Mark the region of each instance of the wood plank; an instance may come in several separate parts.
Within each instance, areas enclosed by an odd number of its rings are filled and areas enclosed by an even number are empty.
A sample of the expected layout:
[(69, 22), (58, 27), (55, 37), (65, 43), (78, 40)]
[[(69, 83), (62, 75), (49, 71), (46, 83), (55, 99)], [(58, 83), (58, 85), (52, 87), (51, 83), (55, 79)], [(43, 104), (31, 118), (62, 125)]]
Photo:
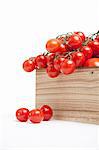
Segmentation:
[(73, 121), (81, 122), (86, 123), (90, 123), (99, 124), (99, 112), (94, 112), (90, 111), (92, 112), (88, 111), (68, 111), (54, 110), (54, 119), (60, 120)]
[[(99, 113), (99, 68), (82, 68), (84, 69), (79, 69), (74, 73), (69, 75), (65, 75), (61, 74), (60, 75), (59, 77), (53, 79), (48, 77), (45, 70), (44, 69), (40, 70), (37, 70), (36, 75), (36, 103), (37, 107), (38, 107), (44, 104), (48, 104), (48, 105), (52, 106), (53, 109), (57, 111), (65, 112), (57, 116), (58, 115), (54, 115), (54, 118), (58, 119), (69, 120), (75, 120), (83, 122), (87, 122), (87, 117), (88, 119), (88, 122), (90, 122), (89, 120), (93, 120), (93, 124), (94, 123), (98, 122), (98, 117), (95, 122), (94, 120), (96, 119), (92, 119), (93, 114), (97, 116), (97, 113)], [(83, 112), (88, 112), (84, 114), (87, 115), (82, 119), (82, 118), (75, 116), (79, 113), (77, 112), (80, 112), (80, 116), (81, 115), (85, 113)], [(74, 115), (73, 117), (70, 117), (72, 111)], [(61, 115), (64, 114), (66, 115)]]

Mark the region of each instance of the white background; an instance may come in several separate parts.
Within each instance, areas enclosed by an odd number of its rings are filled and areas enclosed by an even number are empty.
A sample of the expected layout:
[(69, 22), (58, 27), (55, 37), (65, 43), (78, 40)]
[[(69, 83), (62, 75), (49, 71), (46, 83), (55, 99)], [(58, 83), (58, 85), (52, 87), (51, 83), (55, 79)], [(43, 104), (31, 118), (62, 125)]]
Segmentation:
[(28, 123), (20, 123), (16, 121), (15, 116), (15, 112), (17, 108), (24, 107), (28, 107), (29, 109), (33, 109), (35, 105), (35, 72), (29, 74), (24, 72), (21, 65), (26, 58), (42, 53), (45, 49), (45, 44), (48, 39), (55, 37), (59, 34), (65, 33), (70, 31), (74, 31), (83, 30), (86, 34), (89, 33), (96, 32), (99, 28), (99, 4), (98, 0), (0, 0), (0, 64), (0, 85), (1, 89), (0, 94), (0, 150), (22, 149), (27, 150), (31, 149), (35, 147), (34, 149), (50, 149), (54, 148), (61, 149), (63, 148), (69, 150), (73, 149), (86, 150), (98, 150), (98, 142), (99, 138), (98, 135), (99, 126), (61, 121), (56, 121), (44, 122), (40, 124), (36, 125)]

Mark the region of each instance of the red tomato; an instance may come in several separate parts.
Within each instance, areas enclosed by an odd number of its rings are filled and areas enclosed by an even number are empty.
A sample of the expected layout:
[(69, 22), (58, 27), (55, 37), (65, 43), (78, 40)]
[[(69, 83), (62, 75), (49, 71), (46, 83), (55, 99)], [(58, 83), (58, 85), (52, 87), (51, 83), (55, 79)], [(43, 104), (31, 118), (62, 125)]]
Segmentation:
[(63, 44), (61, 44), (59, 49), (59, 53), (60, 52), (62, 53), (67, 52), (66, 46)]
[(98, 40), (99, 42), (99, 35), (97, 35), (95, 39), (96, 40)]
[(85, 63), (84, 66), (87, 67), (99, 67), (99, 58), (90, 58), (92, 59), (88, 59)]
[(47, 58), (47, 65), (49, 65), (53, 63), (55, 57), (55, 53), (50, 53), (46, 56)]
[(21, 122), (26, 122), (28, 120), (29, 110), (26, 108), (21, 108), (17, 110), (16, 113), (16, 118)]
[(47, 105), (43, 105), (41, 108), (42, 113), (43, 111), (44, 117), (43, 121), (47, 121), (51, 119), (53, 115), (53, 112), (51, 107)]
[(72, 49), (76, 49), (80, 47), (81, 47), (82, 43), (82, 40), (80, 36), (76, 34), (74, 34), (69, 37), (67, 42), (70, 48), (71, 47)]
[(93, 52), (93, 56), (95, 57), (99, 57), (99, 41), (97, 40), (92, 40), (94, 41), (90, 41), (88, 44), (88, 46), (90, 46), (92, 48)]
[(36, 57), (30, 57), (29, 60), (33, 61), (35, 64), (35, 69), (39, 69), (38, 68), (36, 65), (36, 60), (35, 62)]
[(76, 34), (80, 36), (82, 40), (83, 43), (85, 40), (85, 36), (83, 32), (73, 32)]
[(74, 61), (66, 59), (61, 63), (61, 66), (60, 71), (65, 74), (67, 75), (68, 74), (72, 74), (70, 73), (74, 72), (75, 68), (75, 64)]
[(72, 51), (72, 48), (68, 45), (65, 43), (67, 42), (65, 38), (64, 40), (64, 37), (61, 37), (57, 39), (61, 42), (59, 43), (63, 43), (61, 44), (65, 46), (65, 49), (63, 50), (61, 50), (60, 54), (62, 51), (65, 52)]
[(72, 60), (75, 62), (76, 66), (77, 67), (79, 67), (83, 66), (84, 62), (85, 64), (85, 57), (83, 53), (81, 52), (74, 52), (72, 55)]
[(93, 51), (91, 47), (87, 46), (83, 46), (81, 49), (81, 50), (85, 57), (87, 59), (91, 58), (93, 54)]
[(24, 61), (23, 65), (23, 69), (27, 72), (32, 72), (35, 68), (35, 62), (31, 60), (27, 60), (25, 61)]
[(36, 65), (39, 69), (42, 68), (46, 68), (47, 64), (47, 60), (46, 56), (42, 55), (38, 55), (35, 59)]
[(60, 45), (60, 41), (57, 39), (53, 39), (49, 40), (46, 44), (46, 48), (48, 52), (49, 51), (51, 53), (55, 53), (59, 51)]
[(46, 71), (49, 77), (54, 78), (58, 76), (59, 75), (59, 71), (55, 69), (54, 65), (49, 65), (46, 69)]
[(66, 41), (65, 37), (67, 36), (64, 37), (64, 36), (61, 37), (59, 37), (58, 40), (62, 43), (64, 44)]
[(55, 59), (54, 60), (54, 66), (56, 70), (60, 71), (60, 67), (61, 63), (65, 60), (65, 57), (60, 57)]
[(33, 123), (39, 123), (44, 119), (44, 115), (42, 111), (39, 109), (34, 109), (33, 111), (32, 109), (29, 113), (29, 120)]

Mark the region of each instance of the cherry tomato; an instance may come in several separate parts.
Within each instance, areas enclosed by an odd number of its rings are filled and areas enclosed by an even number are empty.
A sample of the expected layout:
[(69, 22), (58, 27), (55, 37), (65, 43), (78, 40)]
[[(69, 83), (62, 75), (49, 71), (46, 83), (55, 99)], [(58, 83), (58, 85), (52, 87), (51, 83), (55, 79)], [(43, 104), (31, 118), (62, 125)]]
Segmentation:
[(61, 50), (60, 54), (62, 51), (65, 52), (72, 51), (72, 48), (67, 44), (66, 43), (66, 39), (63, 38), (65, 37), (61, 37), (57, 39), (61, 42), (59, 43), (63, 43), (61, 44), (64, 45), (65, 49), (63, 50)]
[(63, 36), (62, 36), (57, 39), (61, 42), (60, 43), (64, 44), (66, 41), (65, 37)]
[(83, 32), (73, 32), (76, 34), (80, 36), (82, 40), (83, 43), (85, 40), (85, 36)]
[(47, 121), (51, 119), (53, 115), (53, 112), (51, 107), (47, 105), (43, 105), (41, 108), (42, 113), (43, 111), (44, 117), (43, 121)]
[(38, 55), (35, 60), (36, 64), (36, 65), (39, 69), (42, 68), (46, 68), (47, 64), (47, 60), (46, 56), (42, 55)]
[(60, 44), (60, 48), (59, 46), (58, 52), (62, 53), (67, 52), (66, 46), (64, 44)]
[(53, 39), (49, 40), (46, 44), (46, 47), (47, 51), (51, 52), (49, 53), (54, 53), (58, 52), (58, 51), (60, 47), (60, 43), (58, 39)]
[(88, 59), (85, 63), (84, 66), (87, 67), (99, 67), (99, 58), (90, 58), (92, 59)]
[(80, 47), (81, 47), (82, 43), (82, 40), (80, 36), (76, 34), (74, 34), (69, 37), (67, 42), (70, 48), (71, 47), (72, 49), (76, 49)]
[(97, 35), (95, 39), (96, 40), (98, 40), (99, 42), (99, 35)]
[(92, 57), (93, 53), (93, 51), (91, 47), (87, 46), (83, 46), (81, 49), (81, 50), (84, 55), (86, 59), (86, 60)]
[(31, 60), (27, 60), (25, 61), (24, 61), (23, 65), (23, 69), (27, 72), (32, 72), (35, 68), (35, 62)]
[(35, 62), (36, 58), (37, 57), (30, 57), (29, 60), (34, 62), (35, 64), (35, 69), (38, 69), (38, 66), (36, 64), (36, 60)]
[(29, 110), (26, 108), (21, 108), (17, 110), (16, 113), (16, 118), (21, 122), (26, 122), (28, 120)]
[(55, 69), (54, 65), (50, 64), (52, 65), (49, 65), (46, 69), (46, 71), (49, 77), (54, 78), (58, 76), (59, 75), (59, 71)]
[(72, 60), (75, 62), (76, 66), (77, 67), (79, 67), (83, 66), (84, 62), (85, 64), (85, 57), (83, 53), (81, 52), (74, 52), (72, 55)]
[(68, 52), (73, 51), (73, 48), (69, 45), (67, 43), (66, 47), (67, 45), (67, 50)]
[(88, 44), (88, 46), (90, 46), (92, 48), (93, 52), (93, 56), (95, 57), (99, 57), (99, 41), (97, 40), (92, 40), (94, 41), (90, 41)]
[(75, 64), (74, 61), (66, 59), (61, 63), (61, 66), (60, 71), (65, 74), (67, 75), (68, 74), (72, 74), (70, 73), (74, 72), (75, 68)]
[(55, 59), (54, 60), (54, 66), (56, 70), (60, 71), (60, 67), (61, 63), (65, 60), (65, 57), (60, 57)]
[(32, 109), (29, 113), (29, 120), (33, 123), (39, 123), (44, 119), (44, 115), (42, 111), (39, 109), (34, 109), (33, 111)]
[(50, 53), (46, 56), (47, 58), (47, 65), (49, 65), (53, 63), (55, 57), (55, 53)]

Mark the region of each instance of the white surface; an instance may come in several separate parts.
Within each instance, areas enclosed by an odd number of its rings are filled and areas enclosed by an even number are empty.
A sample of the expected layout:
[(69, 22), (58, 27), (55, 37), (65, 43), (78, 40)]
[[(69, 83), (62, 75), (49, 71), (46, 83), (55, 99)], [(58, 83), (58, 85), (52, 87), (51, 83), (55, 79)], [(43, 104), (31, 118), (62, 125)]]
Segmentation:
[(25, 123), (19, 123), (14, 117), (14, 116), (9, 115), (5, 115), (2, 119), (2, 132), (1, 147), (5, 147), (6, 150), (8, 147), (13, 148), (17, 148), (15, 147), (22, 148), (27, 148), (35, 146), (36, 147), (56, 147), (54, 146), (61, 147), (65, 147), (63, 146), (76, 148), (78, 147), (81, 148), (93, 148), (97, 147), (97, 127), (94, 125), (92, 125), (77, 123), (62, 121), (55, 121), (43, 122), (40, 124), (36, 124), (36, 125), (29, 122)]
[(27, 149), (31, 148), (35, 146), (41, 148), (41, 146), (46, 147), (62, 147), (74, 149), (74, 147), (78, 148), (79, 150), (84, 149), (84, 150), (89, 149), (98, 150), (98, 140), (99, 126), (84, 124), (68, 122), (59, 121), (43, 122), (42, 124), (36, 125), (31, 124), (27, 123), (20, 123), (15, 121), (14, 114), (17, 108), (22, 107), (27, 107), (30, 109), (34, 108), (35, 102), (35, 72), (28, 74), (23, 71), (21, 65), (24, 60), (29, 57), (40, 53), (44, 51), (46, 41), (50, 38), (56, 37), (57, 35), (65, 32), (81, 30), (87, 33), (96, 32), (99, 28), (99, 0), (90, 1), (92, 0), (0, 0), (0, 50), (1, 54), (0, 61), (0, 88), (1, 86), (0, 98), (0, 150), (23, 149)]

